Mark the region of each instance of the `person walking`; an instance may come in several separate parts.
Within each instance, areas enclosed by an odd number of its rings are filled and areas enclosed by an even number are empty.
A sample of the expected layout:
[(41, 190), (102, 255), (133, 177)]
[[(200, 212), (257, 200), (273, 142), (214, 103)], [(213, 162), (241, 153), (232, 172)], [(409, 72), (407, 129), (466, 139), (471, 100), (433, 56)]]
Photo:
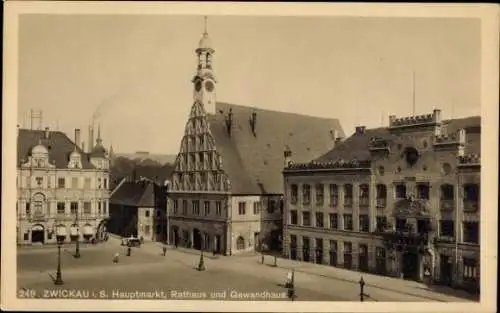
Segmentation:
[(164, 245), (162, 249), (163, 251), (163, 256), (166, 256), (167, 249), (168, 248)]
[(113, 262), (115, 263), (118, 263), (119, 261), (119, 253), (118, 252), (116, 253), (115, 254), (113, 258)]

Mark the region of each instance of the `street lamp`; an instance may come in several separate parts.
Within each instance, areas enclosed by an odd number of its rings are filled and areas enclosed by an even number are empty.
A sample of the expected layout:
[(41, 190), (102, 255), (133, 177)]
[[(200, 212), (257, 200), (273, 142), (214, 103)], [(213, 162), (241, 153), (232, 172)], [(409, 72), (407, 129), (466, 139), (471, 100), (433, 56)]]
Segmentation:
[(205, 271), (204, 258), (203, 251), (204, 243), (204, 239), (202, 239), (202, 244), (200, 258), (198, 268), (199, 271)]
[(359, 282), (360, 288), (360, 302), (363, 302), (364, 300), (364, 296), (368, 296), (368, 295), (364, 293), (364, 289), (365, 283), (362, 276), (361, 277), (361, 278)]
[(56, 236), (58, 248), (58, 260), (57, 269), (56, 278), (54, 282), (55, 285), (63, 285), (64, 283), (62, 279), (61, 266), (61, 246), (64, 239), (64, 236), (62, 236), (59, 234), (56, 235)]
[(79, 242), (80, 232), (79, 226), (78, 213), (78, 207), (75, 213), (75, 224), (77, 228), (77, 232), (76, 247), (74, 256), (75, 258), (79, 258), (81, 257), (80, 252)]

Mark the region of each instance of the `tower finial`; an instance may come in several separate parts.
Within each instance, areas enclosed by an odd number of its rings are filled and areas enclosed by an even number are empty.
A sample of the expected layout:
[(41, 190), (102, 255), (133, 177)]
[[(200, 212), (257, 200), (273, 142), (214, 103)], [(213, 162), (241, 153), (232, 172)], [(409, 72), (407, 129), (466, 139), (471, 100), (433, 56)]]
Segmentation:
[(208, 34), (208, 22), (207, 24), (208, 17), (206, 16), (204, 16), (204, 34)]
[(413, 69), (413, 75), (412, 79), (413, 87), (412, 93), (413, 91), (412, 104), (413, 116), (415, 116), (415, 72)]
[(101, 125), (99, 121), (98, 126), (97, 138), (96, 140), (97, 144), (101, 144), (102, 143), (101, 132)]

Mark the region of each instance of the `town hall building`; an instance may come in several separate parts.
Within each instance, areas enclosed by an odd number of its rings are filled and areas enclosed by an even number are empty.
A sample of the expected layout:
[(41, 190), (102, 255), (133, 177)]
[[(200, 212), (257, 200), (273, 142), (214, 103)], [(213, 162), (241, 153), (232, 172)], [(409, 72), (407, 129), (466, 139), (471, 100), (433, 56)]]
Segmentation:
[(218, 102), (216, 98), (216, 79), (213, 68), (214, 51), (206, 29), (197, 48), (198, 65), (193, 81), (193, 102), (176, 160), (168, 197), (169, 242), (173, 244), (212, 251), (229, 255), (246, 251), (265, 250), (280, 250), (282, 243), (283, 184), (282, 171), (287, 161), (284, 151), (294, 151), (295, 160), (305, 161), (318, 157), (333, 147), (337, 138), (344, 136), (338, 119), (315, 117)]

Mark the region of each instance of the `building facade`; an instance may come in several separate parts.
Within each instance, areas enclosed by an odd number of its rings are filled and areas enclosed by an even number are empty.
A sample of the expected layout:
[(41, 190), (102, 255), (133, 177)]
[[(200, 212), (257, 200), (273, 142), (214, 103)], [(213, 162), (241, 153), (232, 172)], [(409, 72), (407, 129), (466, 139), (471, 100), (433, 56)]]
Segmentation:
[(343, 134), (338, 120), (312, 117), (289, 113), (266, 110), (220, 102), (216, 101), (216, 80), (213, 69), (214, 48), (206, 31), (202, 37), (196, 50), (198, 65), (193, 81), (193, 103), (175, 163), (171, 188), (168, 193), (169, 242), (173, 244), (208, 250), (229, 255), (246, 251), (263, 250), (280, 250), (282, 243), (283, 188), (281, 172), (285, 162), (283, 151), (289, 149), (295, 150), (297, 159), (307, 160), (319, 156), (333, 146), (336, 137)]
[(30, 244), (35, 243), (44, 244), (56, 242), (56, 235), (65, 237), (65, 241), (103, 239), (106, 231), (106, 222), (108, 215), (109, 185), (109, 164), (99, 131), (96, 144), (89, 154), (84, 152), (80, 145), (80, 130), (76, 129), (74, 142), (63, 133), (58, 131), (51, 131), (47, 128), (43, 130), (18, 129), (17, 207), (17, 244)]
[(166, 197), (167, 184), (162, 185), (158, 182), (140, 177), (142, 178), (136, 179), (125, 178), (112, 192), (110, 200), (110, 216), (108, 224), (108, 231), (123, 237), (128, 237), (132, 236), (143, 239), (145, 241), (159, 241), (164, 242), (167, 238)]
[(308, 163), (292, 163), (284, 169), (285, 201), (284, 255), (289, 258), (357, 270), (412, 279), (432, 283), (440, 283), (479, 291), (480, 156), (480, 116), (442, 121), (440, 110), (434, 110), (432, 114), (402, 118), (391, 116), (389, 126), (375, 129), (356, 128), (356, 132), (323, 156)]

